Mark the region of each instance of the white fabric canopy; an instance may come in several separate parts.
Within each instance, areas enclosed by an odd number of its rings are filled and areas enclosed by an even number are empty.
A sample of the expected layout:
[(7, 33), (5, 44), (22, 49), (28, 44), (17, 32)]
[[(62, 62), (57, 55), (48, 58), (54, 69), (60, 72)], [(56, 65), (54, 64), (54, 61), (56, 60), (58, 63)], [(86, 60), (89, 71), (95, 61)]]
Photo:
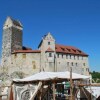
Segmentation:
[[(66, 71), (67, 72), (41, 72), (28, 77), (21, 79), (13, 79), (14, 82), (22, 82), (35, 81), (41, 81), (45, 80), (43, 81), (47, 80), (60, 79), (70, 79), (70, 72)], [(72, 79), (86, 79), (90, 78), (90, 76), (80, 75), (81, 74), (72, 73)]]
[(98, 98), (100, 95), (100, 87), (90, 87), (86, 88), (88, 92), (90, 92), (94, 97)]

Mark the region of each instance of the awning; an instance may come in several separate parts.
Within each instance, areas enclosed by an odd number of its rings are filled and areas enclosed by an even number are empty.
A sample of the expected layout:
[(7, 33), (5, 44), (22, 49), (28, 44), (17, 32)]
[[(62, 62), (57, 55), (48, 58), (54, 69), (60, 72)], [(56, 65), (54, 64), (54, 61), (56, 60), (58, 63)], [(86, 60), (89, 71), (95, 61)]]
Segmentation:
[(96, 86), (98, 87), (89, 87), (85, 89), (95, 97), (98, 98), (100, 95), (100, 87)]
[[(41, 72), (28, 77), (21, 79), (13, 79), (13, 82), (22, 82), (35, 81), (44, 81), (58, 79), (70, 79), (70, 72), (68, 71), (64, 72)], [(81, 75), (76, 73), (72, 73), (72, 79), (88, 79), (91, 77), (89, 76)]]

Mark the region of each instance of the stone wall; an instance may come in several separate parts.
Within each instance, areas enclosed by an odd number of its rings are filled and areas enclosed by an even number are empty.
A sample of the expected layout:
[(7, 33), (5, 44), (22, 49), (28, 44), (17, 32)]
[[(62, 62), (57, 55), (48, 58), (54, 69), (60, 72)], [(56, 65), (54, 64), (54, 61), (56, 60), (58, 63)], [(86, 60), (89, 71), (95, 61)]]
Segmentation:
[(1, 62), (3, 66), (6, 62), (8, 63), (7, 59), (8, 61), (8, 57), (12, 56), (11, 55), (11, 41), (12, 29), (10, 28), (6, 28), (8, 29), (3, 30), (2, 41), (2, 57)]
[(64, 54), (60, 53), (59, 55), (59, 59), (57, 56), (57, 71), (70, 71), (70, 67), (72, 67), (72, 70), (73, 72), (85, 75), (89, 75), (89, 71), (88, 68), (89, 70), (88, 57), (76, 55), (72, 55)]
[(21, 50), (22, 48), (22, 30), (20, 30), (16, 28), (12, 27), (12, 33), (11, 42), (12, 40), (11, 45), (11, 52), (13, 52), (15, 50)]
[(9, 74), (13, 73), (14, 71), (18, 71), (22, 72), (27, 75), (31, 75), (40, 71), (40, 53), (18, 53), (16, 54), (12, 54), (12, 61), (11, 59), (12, 63), (11, 61), (11, 68), (10, 66), (8, 73), (9, 71)]

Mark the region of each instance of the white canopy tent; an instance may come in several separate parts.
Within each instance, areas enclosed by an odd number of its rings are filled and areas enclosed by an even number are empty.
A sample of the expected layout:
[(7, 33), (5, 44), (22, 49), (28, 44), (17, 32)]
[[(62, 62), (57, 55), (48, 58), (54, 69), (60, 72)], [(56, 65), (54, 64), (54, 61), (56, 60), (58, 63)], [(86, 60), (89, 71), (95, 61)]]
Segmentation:
[[(16, 83), (11, 85), (15, 86), (13, 88), (14, 94), (17, 94), (13, 96), (18, 99), (15, 100), (21, 100), (22, 97), (23, 99), (24, 97), (24, 100), (28, 100), (29, 99), (25, 99), (26, 96), (23, 94), (27, 93), (26, 94), (28, 93), (24, 92), (29, 90), (30, 98), (29, 100), (33, 100), (34, 100), (34, 98), (39, 91), (40, 89), (41, 91), (41, 88), (45, 90), (44, 86), (48, 86), (46, 88), (49, 92), (49, 90), (52, 86), (53, 92), (53, 100), (56, 100), (54, 99), (55, 97), (55, 83), (58, 83), (63, 81), (70, 80), (70, 75), (72, 75), (72, 79), (75, 80), (85, 79), (86, 80), (90, 79), (90, 76), (87, 76), (74, 73), (72, 73), (72, 74), (68, 71), (64, 72), (41, 72), (25, 78), (21, 79), (13, 79), (13, 83)], [(43, 95), (38, 96), (40, 97)], [(18, 90), (22, 89), (21, 90), (21, 91)], [(47, 81), (52, 81), (50, 82)], [(35, 83), (36, 81), (36, 85)]]
[[(22, 82), (35, 81), (44, 81), (58, 79), (70, 79), (70, 72), (68, 71), (64, 72), (41, 72), (28, 77), (21, 79), (13, 79), (13, 82)], [(91, 77), (89, 76), (81, 75), (76, 73), (72, 73), (72, 79), (75, 79), (73, 80), (78, 79), (88, 79)]]
[(94, 86), (86, 88), (87, 91), (92, 94), (94, 99), (92, 100), (96, 100), (100, 95), (100, 87), (97, 86), (96, 88), (96, 86), (92, 87)]

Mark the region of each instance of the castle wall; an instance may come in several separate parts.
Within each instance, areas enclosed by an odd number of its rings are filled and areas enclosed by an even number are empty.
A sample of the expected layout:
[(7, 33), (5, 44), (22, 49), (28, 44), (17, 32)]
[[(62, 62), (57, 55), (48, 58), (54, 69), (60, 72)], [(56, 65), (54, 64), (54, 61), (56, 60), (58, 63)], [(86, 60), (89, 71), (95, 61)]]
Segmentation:
[(16, 71), (20, 72), (18, 71), (22, 72), (27, 75), (31, 75), (40, 71), (40, 53), (18, 53), (16, 54), (12, 54), (12, 58), (11, 62), (12, 60), (11, 64), (11, 68), (10, 66), (8, 73), (9, 72), (10, 75), (12, 73)]
[(72, 70), (73, 72), (85, 75), (89, 75), (89, 71), (88, 68), (89, 70), (88, 57), (80, 56), (76, 55), (72, 55), (64, 54), (60, 53), (59, 55), (59, 59), (57, 56), (57, 71), (70, 71), (70, 67), (72, 67)]
[(6, 63), (8, 59), (9, 56), (10, 58), (11, 54), (11, 37), (12, 33), (11, 30), (12, 32), (11, 28), (7, 29), (9, 28), (5, 29), (3, 32), (2, 39), (2, 64)]

